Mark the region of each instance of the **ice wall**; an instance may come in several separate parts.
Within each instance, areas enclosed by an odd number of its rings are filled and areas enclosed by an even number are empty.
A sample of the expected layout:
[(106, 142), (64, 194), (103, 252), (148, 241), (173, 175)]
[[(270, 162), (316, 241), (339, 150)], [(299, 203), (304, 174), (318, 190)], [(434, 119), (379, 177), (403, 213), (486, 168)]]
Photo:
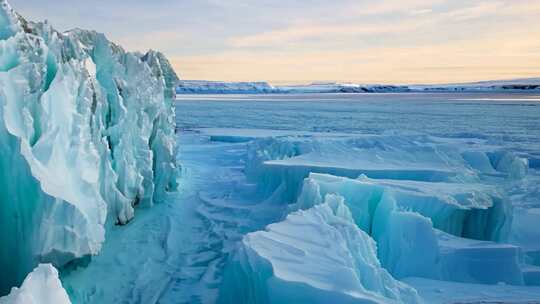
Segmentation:
[(6, 294), (11, 287), (20, 284), (26, 275), (40, 262), (49, 262), (61, 266), (76, 258), (98, 253), (104, 240), (106, 223), (123, 225), (133, 218), (135, 205), (149, 206), (164, 199), (166, 191), (175, 189), (177, 165), (175, 161), (174, 111), (172, 103), (166, 96), (172, 96), (172, 82), (176, 76), (163, 56), (153, 51), (143, 56), (127, 52), (100, 33), (78, 29), (64, 33), (57, 32), (47, 23), (31, 23), (16, 14), (5, 0), (0, 0), (0, 190), (0, 268), (4, 272), (0, 278), (0, 294)]

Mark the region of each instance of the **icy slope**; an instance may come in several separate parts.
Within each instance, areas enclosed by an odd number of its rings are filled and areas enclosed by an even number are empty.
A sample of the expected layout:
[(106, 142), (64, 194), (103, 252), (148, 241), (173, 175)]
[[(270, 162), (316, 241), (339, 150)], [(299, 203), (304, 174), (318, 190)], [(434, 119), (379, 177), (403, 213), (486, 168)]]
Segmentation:
[(14, 287), (9, 295), (0, 298), (0, 304), (42, 304), (46, 303), (63, 304), (69, 304), (71, 303), (66, 292), (63, 288), (58, 276), (58, 272), (51, 264), (40, 264), (24, 281), (21, 287), (19, 288)]
[(0, 188), (5, 190), (0, 195), (0, 264), (3, 274), (0, 283), (0, 293), (5, 293), (20, 282), (39, 262), (50, 262), (59, 267), (76, 258), (98, 253), (104, 240), (106, 224), (126, 224), (134, 215), (134, 206), (139, 204), (147, 206), (164, 199), (165, 191), (174, 189), (176, 177), (174, 122), (174, 110), (170, 100), (165, 99), (171, 89), (162, 76), (168, 73), (166, 62), (141, 58), (108, 41), (103, 34), (82, 30), (75, 30), (65, 33), (56, 32), (48, 23), (31, 23), (16, 14), (6, 1), (2, 0), (0, 12)]

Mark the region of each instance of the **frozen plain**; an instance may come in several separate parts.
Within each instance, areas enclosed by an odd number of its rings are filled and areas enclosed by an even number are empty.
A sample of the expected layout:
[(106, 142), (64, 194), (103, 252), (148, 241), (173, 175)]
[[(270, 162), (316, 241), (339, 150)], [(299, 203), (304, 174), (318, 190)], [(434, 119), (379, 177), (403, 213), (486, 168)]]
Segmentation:
[(540, 97), (520, 94), (408, 94), (388, 94), (181, 96), (176, 105), (179, 152), (177, 157), (183, 168), (179, 193), (150, 209), (139, 209), (137, 217), (128, 225), (110, 230), (100, 255), (61, 270), (61, 279), (73, 303), (450, 303), (540, 303), (540, 233), (537, 226), (540, 221), (540, 124)]

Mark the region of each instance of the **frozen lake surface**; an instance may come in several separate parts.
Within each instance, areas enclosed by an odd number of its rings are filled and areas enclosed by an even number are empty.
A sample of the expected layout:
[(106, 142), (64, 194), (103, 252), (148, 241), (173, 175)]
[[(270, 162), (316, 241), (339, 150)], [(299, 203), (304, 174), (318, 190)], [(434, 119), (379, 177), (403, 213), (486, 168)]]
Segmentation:
[(140, 209), (133, 223), (109, 231), (102, 253), (88, 261), (62, 270), (62, 281), (74, 303), (467, 303), (539, 303), (540, 296), (540, 96), (517, 94), (406, 94), (239, 95), (182, 95), (176, 104), (179, 151), (178, 158), (183, 167), (180, 191), (165, 202), (149, 209)]

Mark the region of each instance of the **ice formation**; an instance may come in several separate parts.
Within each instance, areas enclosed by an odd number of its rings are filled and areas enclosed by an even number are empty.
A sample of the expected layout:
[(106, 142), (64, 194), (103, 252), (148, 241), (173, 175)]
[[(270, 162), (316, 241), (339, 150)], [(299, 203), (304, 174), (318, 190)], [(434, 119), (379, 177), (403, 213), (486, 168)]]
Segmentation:
[[(263, 213), (275, 215), (265, 229), (245, 235), (226, 269), (220, 299), (229, 304), (236, 298), (244, 302), (270, 303), (289, 302), (416, 303), (415, 288), (400, 282), (412, 277), (429, 280), (473, 284), (508, 284), (514, 286), (535, 285), (539, 277), (534, 254), (529, 254), (529, 261), (523, 261), (524, 248), (511, 238), (532, 242), (537, 239), (531, 223), (536, 219), (533, 208), (518, 214), (520, 223), (514, 223), (514, 208), (506, 192), (525, 178), (529, 169), (528, 160), (511, 152), (487, 145), (483, 142), (459, 144), (460, 140), (451, 140), (415, 134), (407, 135), (368, 135), (309, 133), (261, 130), (227, 132), (212, 129), (201, 131), (212, 140), (229, 143), (247, 142), (245, 172), (248, 180), (256, 185), (263, 198), (260, 208)], [(376, 276), (369, 276), (375, 271), (380, 271)]]
[(369, 236), (355, 225), (350, 211), (341, 196), (329, 194), (325, 196), (324, 202), (305, 211), (299, 211), (288, 215), (284, 221), (268, 226), (265, 231), (256, 232), (246, 235), (243, 239), (234, 261), (225, 278), (226, 282), (234, 282), (239, 286), (250, 286), (247, 288), (232, 288), (225, 284), (222, 300), (228, 303), (419, 303), (420, 300), (415, 290), (393, 278), (381, 265), (377, 257), (376, 243)]
[[(328, 175), (311, 174), (305, 181), (296, 207), (305, 208), (321, 202), (323, 197), (332, 193), (339, 193), (344, 196), (344, 202), (350, 209), (357, 226), (371, 234), (378, 244), (379, 260), (397, 278), (417, 276), (456, 281), (482, 283), (491, 283), (504, 282), (516, 284), (523, 284), (518, 262), (520, 252), (516, 246), (480, 240), (503, 240), (509, 226), (510, 210), (500, 196), (487, 189), (482, 192), (483, 186), (416, 182), (412, 181), (396, 181), (374, 180), (363, 177), (356, 180)], [(494, 253), (489, 259), (479, 259), (476, 257), (489, 256)]]
[(0, 304), (42, 304), (46, 303), (63, 304), (71, 304), (71, 303), (66, 292), (63, 288), (58, 275), (58, 271), (50, 264), (40, 264), (34, 271), (27, 276), (20, 288), (14, 287), (9, 295), (0, 298)]
[(0, 293), (5, 293), (13, 286), (18, 285), (39, 262), (49, 262), (61, 266), (76, 258), (98, 253), (104, 240), (106, 225), (127, 223), (134, 215), (134, 205), (149, 206), (164, 199), (166, 191), (175, 189), (177, 168), (175, 158), (174, 111), (172, 101), (164, 97), (171, 94), (176, 75), (162, 55), (152, 51), (143, 56), (125, 51), (96, 32), (77, 29), (64, 33), (57, 32), (47, 23), (30, 23), (14, 12), (6, 1), (0, 2), (0, 170), (0, 186), (3, 190), (0, 199), (0, 268), (3, 272), (0, 281)]

